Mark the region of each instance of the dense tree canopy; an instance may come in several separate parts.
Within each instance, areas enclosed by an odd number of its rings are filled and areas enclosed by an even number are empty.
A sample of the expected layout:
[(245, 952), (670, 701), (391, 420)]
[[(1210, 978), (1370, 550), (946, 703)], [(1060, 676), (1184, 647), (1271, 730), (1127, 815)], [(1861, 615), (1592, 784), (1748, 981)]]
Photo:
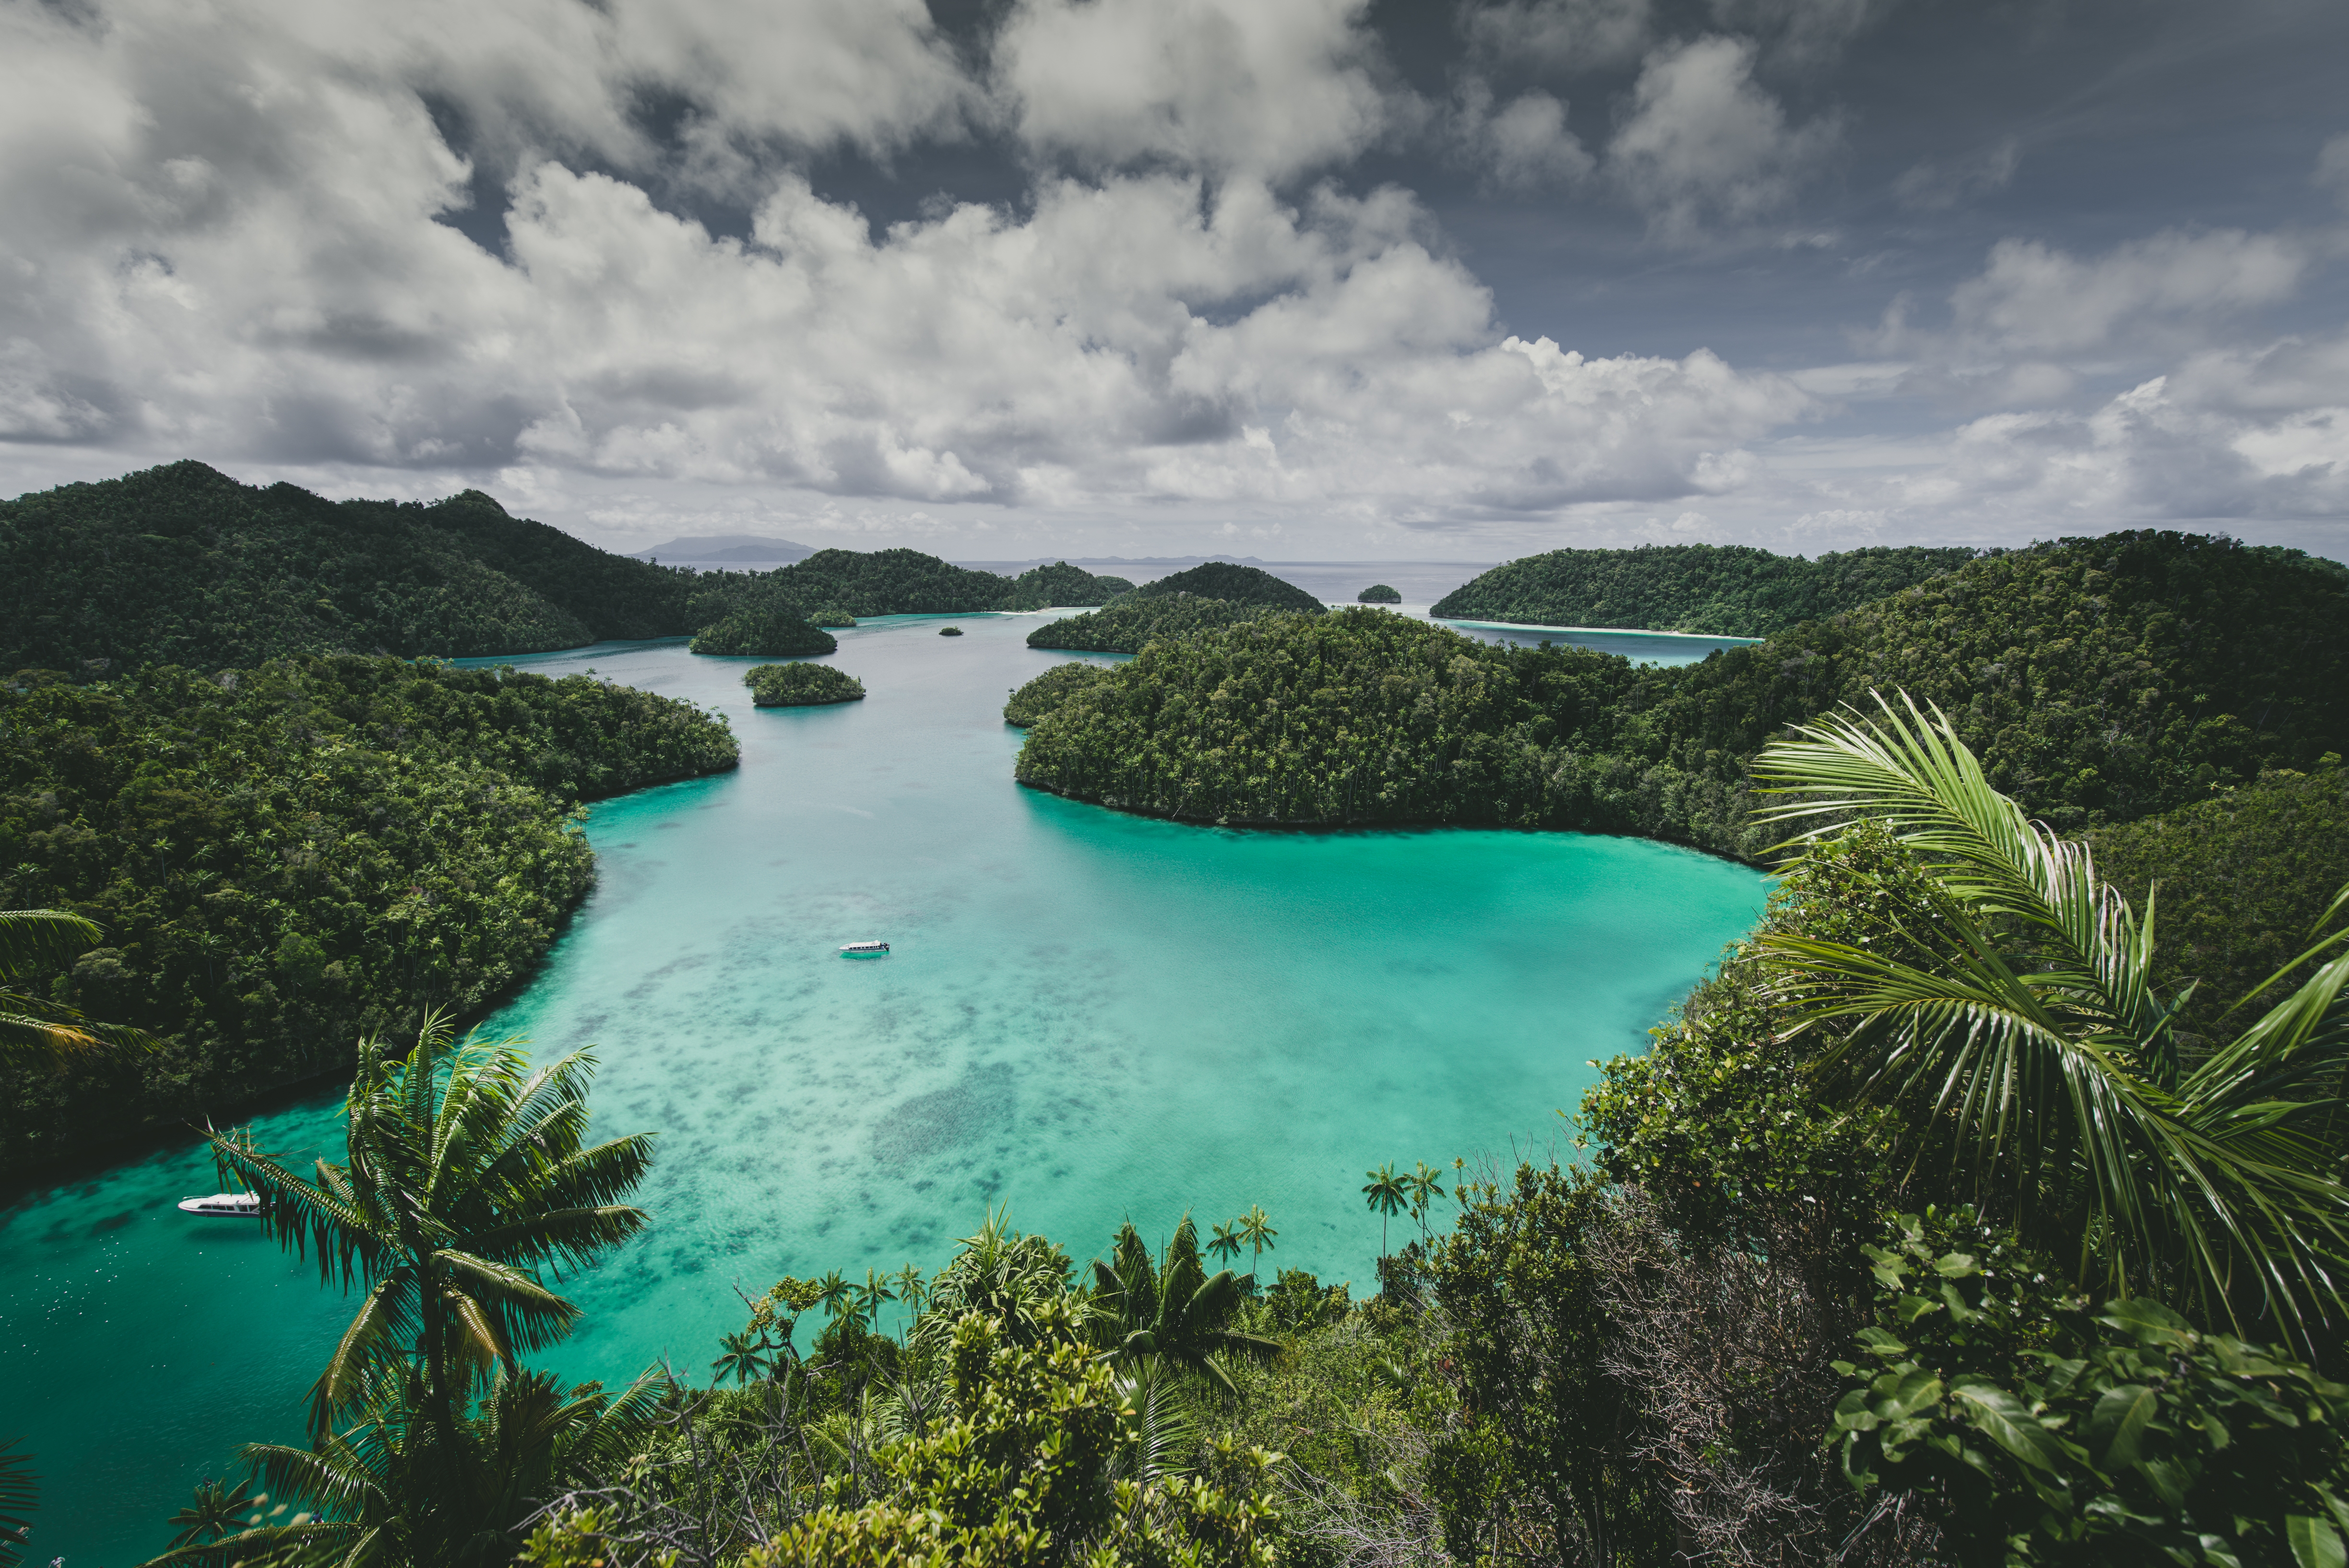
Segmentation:
[(1391, 586), (1383, 584), (1375, 584), (1362, 589), (1358, 596), (1358, 601), (1366, 604), (1398, 604), (1402, 602), (1401, 593)]
[(746, 607), (735, 610), (702, 629), (690, 643), (690, 652), (706, 655), (785, 658), (828, 654), (836, 651), (838, 643), (829, 633), (787, 610), (763, 607)]
[(1321, 602), (1309, 592), (1259, 568), (1226, 562), (1211, 562), (1159, 578), (1134, 589), (1136, 596), (1149, 597), (1183, 595), (1312, 613), (1323, 608)]
[(1736, 854), (1758, 854), (1770, 839), (1748, 823), (1747, 762), (1783, 727), (1895, 687), (1945, 706), (1999, 786), (2064, 831), (2145, 816), (2349, 747), (2349, 578), (2306, 558), (2220, 539), (2147, 532), (2060, 543), (1981, 560), (1874, 604), (1674, 670), (1575, 649), (1503, 649), (1384, 611), (1354, 608), (1319, 618), (1277, 616), (1211, 633), (1157, 642), (1035, 727), (1017, 765), (1021, 781), (1086, 799), (1190, 819), (1291, 823), (1453, 822), (1640, 833)]
[(1034, 610), (1061, 606), (1081, 607), (1103, 605), (1121, 595), (1133, 591), (1133, 585), (1125, 578), (1111, 576), (1097, 576), (1062, 561), (1029, 569), (1015, 580), (1009, 594), (992, 607), (1009, 610)]
[(759, 665), (744, 672), (744, 683), (751, 691), (755, 707), (817, 705), (860, 700), (867, 695), (862, 681), (832, 666), (805, 663)]
[(155, 1054), (0, 1074), (0, 1168), (17, 1168), (110, 1137), (222, 1109), (272, 1085), (347, 1067), (356, 1037), (413, 1023), (426, 1006), (473, 1011), (529, 971), (592, 878), (592, 856), (567, 814), (581, 801), (734, 766), (737, 747), (722, 719), (674, 700), (599, 681), (337, 656), (286, 661), (213, 678), (167, 666), (94, 687), (23, 677), (0, 691), (0, 908), (60, 908), (97, 921), (103, 941), (36, 977), (55, 1000), (149, 1031), (160, 1043)]
[(1642, 545), (1631, 550), (1563, 549), (1504, 564), (1479, 576), (1438, 602), (1431, 613), (1449, 618), (1540, 625), (1688, 631), (1724, 636), (1764, 637), (1882, 598), (1972, 560), (1981, 553), (1967, 548), (1874, 547), (1805, 559), (1744, 546)]
[(489, 496), (471, 491), (433, 504), (328, 500), (294, 486), (246, 487), (198, 462), (185, 462), (103, 483), (74, 484), (0, 504), (0, 670), (32, 666), (94, 673), (167, 661), (211, 670), (295, 655), (339, 652), (470, 656), (547, 650), (612, 638), (650, 638), (685, 633), (688, 573), (609, 555), (548, 525), (511, 517)]
[(1030, 633), (1026, 643), (1032, 648), (1074, 651), (1135, 653), (1151, 641), (1199, 630), (1229, 627), (1276, 613), (1271, 607), (1187, 595), (1150, 597), (1136, 593), (1099, 609), (1047, 622)]
[(1071, 695), (1104, 677), (1107, 667), (1081, 661), (1073, 661), (1055, 666), (1014, 691), (1004, 709), (1005, 722), (1025, 728), (1056, 709)]

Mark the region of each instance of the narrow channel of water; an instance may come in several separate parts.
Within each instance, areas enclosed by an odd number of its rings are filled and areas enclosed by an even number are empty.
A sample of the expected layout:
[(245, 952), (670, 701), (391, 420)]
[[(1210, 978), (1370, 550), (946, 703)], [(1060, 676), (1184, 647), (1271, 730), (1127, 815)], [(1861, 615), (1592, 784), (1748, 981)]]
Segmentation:
[[(942, 639), (937, 619), (893, 618), (843, 633), (834, 662), (866, 681), (869, 700), (835, 708), (757, 711), (738, 682), (750, 659), (694, 659), (678, 642), (608, 646), (512, 662), (555, 675), (582, 670), (726, 711), (744, 745), (740, 772), (600, 804), (590, 817), (601, 881), (533, 984), (489, 1027), (529, 1035), (542, 1054), (595, 1047), (599, 1128), (659, 1135), (648, 1234), (569, 1287), (589, 1311), (585, 1328), (547, 1361), (574, 1376), (624, 1379), (663, 1354), (698, 1376), (744, 1314), (734, 1286), (756, 1293), (781, 1274), (937, 1265), (993, 1203), (1088, 1259), (1128, 1216), (1156, 1240), (1188, 1209), (1205, 1224), (1263, 1203), (1280, 1234), (1267, 1262), (1371, 1287), (1381, 1228), (1359, 1195), (1365, 1167), (1547, 1147), (1601, 1057), (1627, 1050), (1761, 909), (1764, 879), (1731, 863), (1633, 839), (1464, 831), (1252, 834), (1145, 821), (1022, 791), (1009, 778), (1019, 736), (999, 720), (1009, 690), (1066, 656), (1025, 649), (1030, 617), (976, 617)], [(171, 1201), (214, 1188), (208, 1161), (181, 1147), (31, 1195), (0, 1216), (0, 1437), (25, 1434), (45, 1480), (32, 1561), (124, 1568), (164, 1545), (163, 1521), (201, 1477), (228, 1474), (241, 1440), (299, 1438), (301, 1400), (351, 1306), (248, 1230), (179, 1215)], [(337, 1094), (322, 1094), (262, 1119), (265, 1146), (333, 1153)], [(874, 936), (894, 944), (885, 961), (843, 961), (838, 944)], [(1649, 657), (1697, 658), (1709, 642), (1649, 649)]]

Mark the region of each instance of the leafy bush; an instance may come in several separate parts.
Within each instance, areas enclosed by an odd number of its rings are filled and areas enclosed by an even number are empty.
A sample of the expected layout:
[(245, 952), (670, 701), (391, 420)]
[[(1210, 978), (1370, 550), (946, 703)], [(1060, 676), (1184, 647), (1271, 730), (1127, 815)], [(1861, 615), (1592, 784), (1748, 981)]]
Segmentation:
[(1270, 607), (1186, 595), (1146, 597), (1137, 593), (1094, 611), (1050, 621), (1030, 632), (1026, 641), (1030, 648), (1075, 651), (1136, 653), (1152, 640), (1242, 624), (1277, 612)]
[(940, 628), (938, 634), (943, 637), (959, 637), (965, 635), (962, 629), (957, 626), (947, 626)]
[(593, 857), (569, 814), (577, 802), (733, 766), (738, 749), (722, 719), (677, 701), (603, 682), (342, 656), (286, 661), (211, 679), (168, 666), (90, 688), (27, 677), (0, 690), (0, 908), (69, 909), (99, 923), (105, 944), (37, 978), (55, 999), (158, 1036), (156, 1054), (83, 1062), (64, 1072), (0, 1073), (0, 1168), (21, 1168), (140, 1128), (223, 1112), (265, 1088), (347, 1067), (357, 1035), (390, 1030), (433, 1005), (476, 1012), (528, 972), (593, 878)]
[(1003, 710), (1006, 723), (1025, 728), (1056, 709), (1071, 696), (1102, 678), (1104, 667), (1073, 660), (1052, 668), (1015, 691)]
[(805, 618), (812, 625), (833, 629), (852, 628), (857, 625), (855, 618), (845, 610), (834, 606), (824, 606), (809, 612)]
[(1942, 1529), (1953, 1555), (1966, 1563), (2221, 1563), (2262, 1568), (2340, 1563), (2349, 1528), (2349, 1391), (2279, 1350), (2197, 1330), (2157, 1302), (2115, 1299), (2097, 1311), (2066, 1293), (2041, 1262), (1962, 1210), (1951, 1218), (1903, 1216), (1886, 1247), (1872, 1247), (1878, 1318), (1858, 1336), (1863, 1361), (1837, 1364), (1854, 1384), (1837, 1406), (1831, 1438), (1856, 1488), (1945, 1491), (1952, 1501)]
[(1262, 569), (1227, 562), (1211, 562), (1154, 580), (1134, 590), (1138, 597), (1157, 597), (1187, 595), (1235, 603), (1314, 613), (1326, 607), (1313, 595)]
[(2210, 795), (2211, 789), (2349, 750), (2349, 583), (2298, 555), (2175, 534), (2129, 533), (1986, 557), (1879, 602), (1677, 669), (1642, 667), (1579, 649), (1499, 649), (1394, 615), (1353, 608), (1320, 618), (1278, 616), (1144, 647), (1140, 658), (1037, 726), (1018, 763), (1022, 782), (1107, 804), (1191, 819), (1295, 823), (1438, 822), (1638, 833), (1753, 857), (1772, 840), (1749, 822), (1748, 763), (1782, 729), (1896, 686), (1944, 706), (1998, 786), (2064, 831), (2135, 819)]
[(827, 654), (836, 651), (838, 643), (830, 634), (795, 616), (779, 611), (741, 609), (704, 628), (689, 645), (695, 654), (783, 658)]
[(1368, 604), (1398, 604), (1402, 602), (1402, 595), (1389, 585), (1378, 584), (1365, 588), (1358, 596), (1358, 602)]
[(469, 656), (543, 651), (612, 638), (652, 638), (686, 632), (688, 574), (607, 554), (545, 524), (509, 517), (492, 498), (472, 490), (434, 504), (330, 501), (289, 484), (249, 488), (198, 462), (184, 462), (102, 483), (74, 484), (0, 503), (0, 670), (30, 665), (88, 673), (161, 662), (213, 670), (297, 655), (341, 652)]
[(859, 700), (867, 696), (862, 681), (832, 666), (801, 663), (755, 666), (744, 673), (744, 684), (750, 689), (756, 707), (827, 704)]
[(1631, 550), (1560, 550), (1514, 561), (1487, 571), (1439, 601), (1431, 613), (1452, 618), (1557, 626), (1609, 627), (1761, 638), (1872, 602), (1974, 560), (1982, 553), (1967, 548), (1874, 547), (1806, 561), (1746, 546), (1642, 545)]

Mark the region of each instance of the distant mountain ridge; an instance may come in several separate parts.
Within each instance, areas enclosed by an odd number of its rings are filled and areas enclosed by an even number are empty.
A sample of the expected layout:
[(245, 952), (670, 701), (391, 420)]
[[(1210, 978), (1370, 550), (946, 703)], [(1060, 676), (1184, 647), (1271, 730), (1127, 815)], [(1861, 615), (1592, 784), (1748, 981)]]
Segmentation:
[(665, 565), (687, 565), (704, 562), (797, 563), (817, 553), (816, 548), (772, 536), (740, 535), (681, 536), (650, 549), (627, 553), (630, 558)]

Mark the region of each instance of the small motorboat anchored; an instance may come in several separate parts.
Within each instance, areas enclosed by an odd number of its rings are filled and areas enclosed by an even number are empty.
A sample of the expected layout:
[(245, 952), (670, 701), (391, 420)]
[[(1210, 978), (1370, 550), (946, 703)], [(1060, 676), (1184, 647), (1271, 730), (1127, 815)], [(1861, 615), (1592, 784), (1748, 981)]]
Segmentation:
[(221, 1193), (206, 1197), (193, 1197), (181, 1199), (177, 1206), (183, 1212), (201, 1216), (257, 1218), (264, 1210), (259, 1194), (243, 1192), (239, 1193)]
[(840, 950), (843, 956), (850, 958), (875, 958), (889, 955), (890, 945), (886, 941), (868, 940), (843, 945)]

